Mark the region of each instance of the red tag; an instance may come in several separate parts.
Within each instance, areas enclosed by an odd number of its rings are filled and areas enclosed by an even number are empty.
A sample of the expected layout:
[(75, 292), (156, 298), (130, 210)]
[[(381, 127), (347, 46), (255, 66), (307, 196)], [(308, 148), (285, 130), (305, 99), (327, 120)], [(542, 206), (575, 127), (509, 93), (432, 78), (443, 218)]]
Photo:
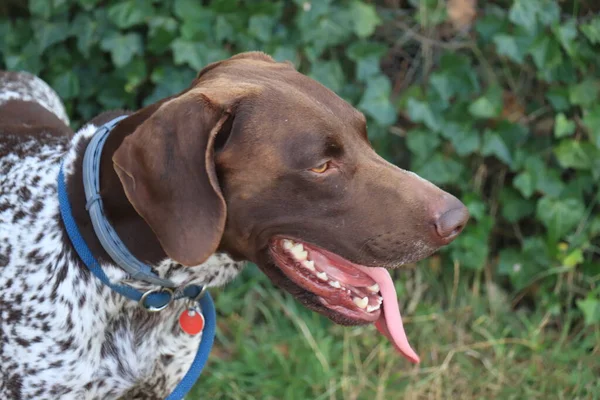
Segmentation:
[(180, 316), (179, 321), (180, 326), (183, 331), (191, 335), (196, 335), (202, 331), (204, 326), (205, 321), (203, 315), (197, 311), (192, 308), (183, 311)]

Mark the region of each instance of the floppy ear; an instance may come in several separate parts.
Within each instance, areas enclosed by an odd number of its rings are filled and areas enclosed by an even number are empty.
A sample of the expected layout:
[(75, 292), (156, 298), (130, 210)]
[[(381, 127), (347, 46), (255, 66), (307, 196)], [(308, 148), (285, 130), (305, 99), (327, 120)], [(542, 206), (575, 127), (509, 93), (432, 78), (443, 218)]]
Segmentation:
[(148, 224), (154, 232), (167, 255), (174, 260), (184, 265), (191, 266), (201, 264), (218, 248), (224, 229), (226, 218), (226, 204), (218, 183), (214, 162), (214, 144), (215, 138), (231, 115), (229, 111), (216, 104), (203, 94), (192, 91), (165, 103), (124, 140), (113, 156), (113, 164), (128, 199), (138, 213)]

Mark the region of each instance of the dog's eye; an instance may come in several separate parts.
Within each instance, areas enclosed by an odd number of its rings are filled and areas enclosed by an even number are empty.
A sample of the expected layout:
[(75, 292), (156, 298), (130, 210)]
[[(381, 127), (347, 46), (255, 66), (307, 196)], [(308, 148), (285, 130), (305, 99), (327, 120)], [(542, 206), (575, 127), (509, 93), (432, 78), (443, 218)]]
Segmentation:
[(316, 173), (323, 173), (329, 169), (330, 165), (329, 161), (328, 161), (314, 168), (311, 168), (310, 170)]

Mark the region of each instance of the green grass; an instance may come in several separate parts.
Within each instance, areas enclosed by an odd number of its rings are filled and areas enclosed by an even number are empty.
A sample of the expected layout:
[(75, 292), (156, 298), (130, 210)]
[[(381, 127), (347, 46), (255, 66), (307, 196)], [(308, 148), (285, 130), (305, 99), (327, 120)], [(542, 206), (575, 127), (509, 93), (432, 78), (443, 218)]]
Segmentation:
[(509, 297), (500, 290), (483, 282), (465, 283), (458, 276), (459, 270), (436, 274), (427, 265), (408, 272), (396, 272), (397, 286), (403, 305), (407, 333), (423, 362), (414, 367), (397, 354), (373, 326), (349, 328), (334, 325), (324, 318), (303, 308), (288, 295), (278, 290), (254, 267), (249, 267), (234, 283), (218, 291), (213, 290), (219, 317), (216, 344), (207, 368), (188, 399), (359, 399), (372, 400), (407, 399), (600, 399), (600, 328), (596, 326), (585, 327), (579, 322), (573, 322), (570, 314), (562, 315), (540, 314), (527, 309), (511, 310)]

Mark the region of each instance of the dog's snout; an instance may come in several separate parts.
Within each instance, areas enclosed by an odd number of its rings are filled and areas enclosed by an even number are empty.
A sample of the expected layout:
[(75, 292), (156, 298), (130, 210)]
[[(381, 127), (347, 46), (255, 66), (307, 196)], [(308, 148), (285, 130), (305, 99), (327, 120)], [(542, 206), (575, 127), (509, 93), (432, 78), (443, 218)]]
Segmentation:
[(440, 216), (434, 221), (435, 233), (438, 238), (446, 244), (450, 243), (453, 240), (461, 233), (469, 218), (469, 212), (462, 202), (452, 196), (447, 202), (446, 200), (438, 214)]

